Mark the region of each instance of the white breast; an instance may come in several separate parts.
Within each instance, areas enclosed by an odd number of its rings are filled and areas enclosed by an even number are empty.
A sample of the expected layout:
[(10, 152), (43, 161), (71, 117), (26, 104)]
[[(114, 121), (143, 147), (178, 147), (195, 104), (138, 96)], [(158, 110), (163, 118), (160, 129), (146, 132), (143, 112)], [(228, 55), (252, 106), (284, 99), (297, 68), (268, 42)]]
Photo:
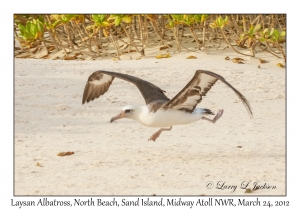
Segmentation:
[(197, 108), (193, 113), (190, 113), (182, 111), (172, 109), (162, 110), (161, 109), (156, 112), (151, 112), (150, 114), (147, 108), (147, 110), (145, 109), (141, 112), (139, 114), (135, 120), (146, 126), (153, 127), (167, 127), (175, 125), (186, 124), (188, 124), (199, 120), (204, 115), (202, 109)]

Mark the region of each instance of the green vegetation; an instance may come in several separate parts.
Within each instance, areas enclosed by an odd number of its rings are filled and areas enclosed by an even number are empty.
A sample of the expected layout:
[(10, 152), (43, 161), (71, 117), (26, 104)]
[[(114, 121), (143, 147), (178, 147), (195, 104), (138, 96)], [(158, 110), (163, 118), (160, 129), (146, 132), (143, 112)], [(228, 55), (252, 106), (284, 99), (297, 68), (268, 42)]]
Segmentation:
[[(35, 48), (39, 49), (44, 48), (49, 53), (50, 50), (64, 50), (66, 59), (71, 52), (87, 54), (94, 58), (104, 55), (109, 55), (119, 60), (126, 47), (127, 52), (136, 52), (140, 53), (141, 57), (146, 56), (145, 50), (149, 44), (149, 37), (156, 36), (159, 41), (158, 46), (164, 46), (164, 49), (172, 47), (169, 43), (173, 40), (176, 44), (176, 49), (179, 53), (184, 49), (190, 51), (194, 51), (184, 46), (182, 37), (186, 37), (195, 43), (195, 48), (199, 50), (204, 48), (207, 53), (207, 42), (219, 42), (220, 47), (222, 39), (237, 53), (254, 57), (259, 47), (261, 51), (266, 51), (275, 56), (286, 59), (284, 47), (286, 34), (286, 15), (280, 14), (236, 15), (180, 14), (169, 14), (165, 15), (149, 14), (101, 14), (85, 15), (81, 14), (29, 15), (16, 14), (14, 17), (14, 29), (15, 37), (20, 41), (23, 52)], [(122, 50), (120, 46), (126, 46)], [(113, 52), (107, 50), (113, 48)], [(245, 51), (246, 48), (249, 52)]]

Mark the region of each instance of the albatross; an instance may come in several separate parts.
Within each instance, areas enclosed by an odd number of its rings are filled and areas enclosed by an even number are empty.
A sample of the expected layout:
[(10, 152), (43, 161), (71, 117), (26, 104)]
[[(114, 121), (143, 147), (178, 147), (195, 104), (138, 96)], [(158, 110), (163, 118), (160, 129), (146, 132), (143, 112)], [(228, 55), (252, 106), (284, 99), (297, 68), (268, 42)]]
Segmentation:
[(221, 76), (212, 72), (204, 70), (196, 70), (195, 74), (189, 83), (174, 97), (170, 100), (164, 93), (165, 91), (153, 84), (149, 82), (131, 75), (114, 72), (99, 70), (90, 75), (84, 89), (82, 101), (82, 105), (94, 100), (107, 92), (114, 79), (117, 78), (127, 81), (133, 84), (138, 88), (144, 99), (146, 104), (141, 106), (133, 105), (128, 105), (122, 108), (119, 114), (111, 118), (110, 123), (123, 118), (126, 118), (134, 120), (145, 126), (154, 127), (159, 127), (160, 129), (152, 135), (150, 136), (149, 140), (155, 141), (163, 131), (170, 131), (174, 125), (188, 124), (202, 119), (214, 123), (221, 117), (224, 111), (222, 108), (217, 113), (212, 120), (206, 116), (215, 114), (210, 109), (204, 108), (196, 108), (197, 104), (201, 102), (202, 99), (215, 83), (219, 80), (226, 84), (229, 88), (233, 90), (243, 103), (251, 118), (253, 115), (249, 102), (242, 94)]

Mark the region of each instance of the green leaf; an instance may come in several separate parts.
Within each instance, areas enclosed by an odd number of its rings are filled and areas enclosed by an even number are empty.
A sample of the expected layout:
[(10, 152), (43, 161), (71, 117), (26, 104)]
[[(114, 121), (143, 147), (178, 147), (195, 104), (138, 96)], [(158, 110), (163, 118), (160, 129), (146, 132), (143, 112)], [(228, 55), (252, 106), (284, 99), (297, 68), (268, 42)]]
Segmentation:
[(107, 20), (109, 21), (110, 20), (114, 20), (118, 18), (121, 19), (123, 15), (117, 14), (111, 14)]
[(221, 24), (221, 28), (224, 28), (228, 23), (228, 17), (227, 15), (223, 21), (222, 26)]
[(122, 22), (123, 21), (126, 23), (131, 23), (132, 22), (132, 18), (130, 16), (126, 16), (122, 18)]
[(112, 15), (112, 14), (108, 17), (107, 21), (114, 20), (115, 19), (115, 15)]
[(25, 31), (24, 36), (23, 36), (25, 40), (29, 40), (33, 39), (32, 33), (31, 35), (29, 32)]
[(30, 32), (34, 37), (35, 35), (38, 31), (37, 25), (33, 24), (35, 23), (30, 23)]
[(219, 16), (216, 20), (216, 24), (217, 26), (221, 26), (223, 22), (223, 20), (221, 16)]
[(114, 22), (116, 26), (119, 26), (122, 20), (123, 19), (117, 18), (116, 18)]
[(45, 20), (43, 16), (38, 16), (38, 20), (43, 24), (45, 24)]
[(61, 15), (50, 15), (56, 20), (57, 20), (61, 19)]
[(103, 22), (105, 20), (106, 16), (105, 14), (96, 14), (92, 15), (92, 17), (93, 21), (99, 24)]
[(271, 36), (272, 36), (274, 32), (274, 28), (272, 28), (269, 34)]
[(264, 34), (268, 33), (269, 29), (267, 27), (265, 30), (264, 28), (263, 34)]
[(224, 22), (227, 23), (228, 21), (228, 16), (226, 16)]
[(183, 15), (179, 15), (173, 14), (171, 16), (173, 20), (177, 20), (178, 21), (183, 19)]
[(63, 22), (67, 23), (74, 17), (76, 16), (73, 14), (64, 14), (66, 15), (62, 15), (62, 18)]
[(198, 22), (201, 22), (202, 20), (202, 16), (204, 15), (194, 15), (194, 19)]
[(252, 34), (253, 32), (254, 26), (252, 25), (250, 25), (248, 32), (248, 34)]
[(27, 25), (29, 29), (30, 28), (30, 24), (28, 21), (26, 24), (26, 27), (21, 24), (18, 25), (22, 38), (26, 40), (30, 40), (34, 38), (33, 36), (27, 28)]
[(103, 27), (106, 27), (110, 25), (110, 23), (106, 21), (103, 21), (102, 24)]
[(44, 24), (39, 20), (37, 20), (37, 27), (39, 33), (40, 31), (43, 35), (44, 31)]
[(259, 24), (257, 24), (253, 30), (253, 34), (254, 33), (258, 32), (261, 28), (261, 25)]
[(274, 30), (273, 36), (276, 41), (278, 41), (279, 37), (279, 33), (278, 30)]
[(62, 22), (60, 20), (56, 20), (52, 25), (53, 29), (54, 29)]
[(266, 39), (262, 37), (258, 40), (260, 40), (260, 42), (265, 42), (266, 40)]
[(40, 37), (41, 33), (39, 32), (37, 32), (34, 37), (34, 39), (38, 39)]
[(17, 25), (19, 26), (18, 27), (22, 36), (24, 36), (26, 29), (21, 23)]
[(201, 22), (207, 21), (205, 20), (207, 19), (209, 15), (204, 14), (202, 15), (201, 16)]
[(100, 18), (99, 15), (97, 15), (93, 14), (92, 16), (92, 20), (97, 23), (100, 22)]
[(68, 22), (68, 17), (66, 15), (62, 15), (61, 18), (62, 21), (64, 22)]
[(103, 22), (105, 20), (106, 16), (105, 14), (100, 14), (102, 15), (98, 15), (101, 22)]

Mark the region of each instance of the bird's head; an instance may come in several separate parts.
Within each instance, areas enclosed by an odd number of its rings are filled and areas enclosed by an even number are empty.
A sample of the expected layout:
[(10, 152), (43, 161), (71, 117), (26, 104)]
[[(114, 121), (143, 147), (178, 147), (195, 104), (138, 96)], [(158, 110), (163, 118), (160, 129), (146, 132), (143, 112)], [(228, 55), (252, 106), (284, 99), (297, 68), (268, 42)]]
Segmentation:
[(124, 118), (134, 119), (134, 116), (136, 107), (129, 105), (124, 107), (123, 107), (120, 113), (114, 117), (112, 117), (110, 121), (111, 123), (117, 120)]

